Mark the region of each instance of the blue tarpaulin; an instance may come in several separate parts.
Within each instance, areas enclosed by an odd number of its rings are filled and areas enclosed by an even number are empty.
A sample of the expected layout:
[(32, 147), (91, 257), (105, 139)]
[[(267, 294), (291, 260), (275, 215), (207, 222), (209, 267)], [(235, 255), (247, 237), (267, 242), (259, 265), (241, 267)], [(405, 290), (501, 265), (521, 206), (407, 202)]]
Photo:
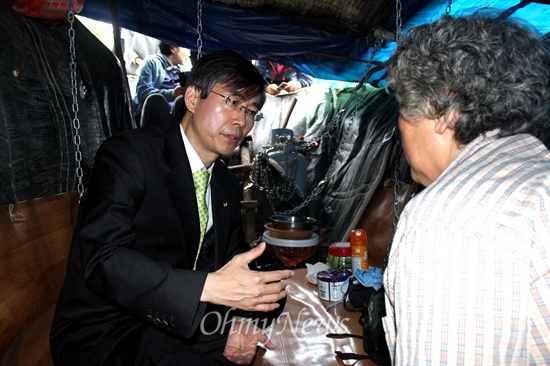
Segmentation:
[[(352, 34), (344, 29), (340, 32), (328, 31), (292, 22), (274, 13), (261, 12), (239, 8), (219, 2), (202, 2), (202, 51), (206, 53), (221, 49), (234, 49), (250, 59), (265, 58), (293, 66), (318, 78), (335, 80), (358, 81), (363, 74), (374, 44), (373, 37)], [(165, 0), (116, 0), (116, 7), (120, 26), (135, 31), (197, 51), (198, 1), (192, 0), (169, 1)], [(451, 3), (451, 16), (480, 7), (488, 7), (501, 10), (516, 9), (511, 15), (526, 20), (544, 34), (550, 32), (550, 6), (547, 1), (532, 2), (517, 0), (456, 0)], [(402, 0), (402, 31), (406, 32), (410, 27), (435, 20), (444, 14), (449, 4), (448, 0)], [(108, 0), (87, 0), (80, 15), (109, 23), (112, 19)], [(375, 55), (374, 60), (383, 63), (395, 49), (395, 42), (388, 39), (383, 44), (379, 52)], [(394, 11), (376, 25), (392, 34), (396, 27)], [(373, 74), (369, 80), (375, 80), (383, 76), (383, 72)]]

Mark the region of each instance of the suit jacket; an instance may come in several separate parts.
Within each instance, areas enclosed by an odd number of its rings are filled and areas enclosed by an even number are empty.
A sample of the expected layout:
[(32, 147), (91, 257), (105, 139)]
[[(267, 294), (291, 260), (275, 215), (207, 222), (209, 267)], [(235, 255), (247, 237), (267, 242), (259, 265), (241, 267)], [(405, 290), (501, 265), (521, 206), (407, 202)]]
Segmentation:
[[(200, 338), (199, 326), (207, 305), (199, 301), (208, 271), (219, 269), (235, 255), (248, 249), (242, 233), (240, 207), (240, 189), (237, 180), (220, 159), (215, 163), (212, 173), (211, 184), (213, 227), (205, 239), (211, 259), (201, 264), (203, 271), (192, 271), (197, 250), (199, 237), (199, 221), (191, 171), (178, 124), (166, 130), (144, 128), (125, 132), (104, 142), (97, 153), (88, 190), (81, 204), (68, 261), (66, 278), (57, 306), (50, 338), (53, 358), (56, 364), (114, 364), (112, 357), (123, 349), (135, 350), (143, 333), (152, 329), (160, 335), (192, 345)], [(126, 364), (132, 364), (133, 351), (129, 351)], [(72, 356), (66, 352), (76, 350)]]

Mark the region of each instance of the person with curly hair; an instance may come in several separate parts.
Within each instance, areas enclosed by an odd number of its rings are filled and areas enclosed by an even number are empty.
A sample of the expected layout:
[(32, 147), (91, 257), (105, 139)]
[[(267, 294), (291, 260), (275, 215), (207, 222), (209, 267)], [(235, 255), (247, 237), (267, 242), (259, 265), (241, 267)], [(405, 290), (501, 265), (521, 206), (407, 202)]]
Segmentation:
[(518, 365), (550, 363), (550, 152), (539, 139), (549, 129), (550, 91), (550, 50), (541, 37), (527, 24), (483, 9), (470, 15), (444, 17), (433, 23), (415, 27), (402, 40), (388, 64), (388, 84), (400, 104), (399, 126), (406, 158), (410, 162), (412, 178), (426, 188), (409, 202), (400, 218), (384, 276), (387, 315), (383, 321), (393, 365), (455, 364), (460, 365)]

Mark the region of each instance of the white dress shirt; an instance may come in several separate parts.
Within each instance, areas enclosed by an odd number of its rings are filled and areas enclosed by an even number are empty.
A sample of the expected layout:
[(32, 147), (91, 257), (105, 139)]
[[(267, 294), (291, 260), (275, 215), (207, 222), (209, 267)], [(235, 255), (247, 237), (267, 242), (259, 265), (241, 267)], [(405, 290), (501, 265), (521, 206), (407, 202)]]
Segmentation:
[(192, 173), (194, 173), (199, 170), (204, 169), (209, 171), (209, 177), (205, 200), (208, 208), (208, 221), (206, 226), (205, 233), (212, 227), (213, 223), (212, 215), (211, 198), (211, 191), (210, 184), (212, 176), (212, 170), (215, 163), (211, 164), (209, 168), (205, 167), (196, 151), (191, 144), (186, 135), (181, 124), (180, 125), (180, 129), (182, 137), (189, 161)]

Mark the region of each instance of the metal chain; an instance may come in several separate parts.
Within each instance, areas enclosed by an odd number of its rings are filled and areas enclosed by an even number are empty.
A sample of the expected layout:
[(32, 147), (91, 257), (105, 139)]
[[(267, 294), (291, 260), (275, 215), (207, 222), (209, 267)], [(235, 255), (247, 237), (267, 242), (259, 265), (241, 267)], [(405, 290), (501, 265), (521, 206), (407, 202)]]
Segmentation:
[[(285, 184), (281, 187), (277, 186), (270, 189), (271, 175), (269, 164), (267, 161), (267, 154), (275, 148), (270, 145), (266, 145), (262, 151), (258, 153), (253, 162), (253, 171), (250, 178), (250, 184), (256, 187), (261, 191), (265, 193), (272, 210), (275, 214), (280, 214), (292, 215), (306, 207), (319, 196), (329, 181), (333, 179), (336, 174), (336, 157), (339, 151), (335, 152), (334, 157), (323, 179), (317, 184), (308, 197), (304, 199), (302, 203), (291, 209), (283, 212), (278, 212), (275, 207), (273, 199), (277, 198), (282, 201), (286, 201), (290, 200), (295, 192), (301, 193), (300, 190), (295, 190), (294, 175), (287, 175)], [(384, 40), (381, 36), (376, 39), (375, 45), (360, 81), (343, 108), (339, 111), (334, 119), (318, 132), (317, 136), (311, 140), (319, 141), (330, 136), (335, 128), (341, 124), (343, 116), (355, 94), (370, 75), (375, 55), (379, 52)], [(346, 141), (350, 128), (344, 127), (344, 134), (341, 140)], [(350, 113), (348, 124), (351, 125), (352, 117), (356, 112), (358, 107), (356, 104), (355, 110)], [(300, 145), (295, 145), (295, 158), (297, 158), (297, 151)], [(287, 195), (281, 195), (281, 193), (287, 193)], [(303, 199), (303, 194), (299, 196)]]
[(197, 0), (197, 32), (198, 36), (197, 41), (197, 59), (200, 59), (202, 56), (202, 48), (203, 44), (202, 35), (203, 30), (202, 27), (202, 0)]
[(449, 0), (447, 5), (446, 8), (445, 13), (446, 15), (450, 15), (451, 10), (452, 0)]
[[(331, 136), (334, 129), (338, 126), (342, 119), (342, 116), (345, 112), (347, 108), (347, 103), (337, 114), (335, 118), (334, 118), (318, 132), (316, 137), (312, 140), (319, 141), (320, 141), (325, 138)], [(358, 90), (356, 89), (355, 88), (354, 93)]]
[[(387, 249), (383, 265), (383, 269), (385, 269), (387, 265), (392, 242), (396, 231), (399, 215), (399, 198), (400, 178), (401, 142), (399, 131), (399, 129), (395, 129), (396, 142), (395, 147), (396, 155), (395, 159), (394, 182), (394, 193), (393, 216), (392, 222), (393, 226), (393, 234)], [(402, 14), (402, 7), (401, 0), (396, 0), (396, 43), (399, 44), (400, 40), (402, 21), (401, 12)], [(453, 0), (449, 0), (450, 3)]]
[[(266, 145), (261, 152), (258, 153), (253, 162), (253, 171), (250, 178), (251, 184), (255, 186), (261, 191), (265, 193), (272, 210), (276, 214), (292, 215), (304, 208), (314, 201), (323, 190), (326, 184), (335, 174), (334, 170), (336, 166), (334, 157), (325, 176), (312, 191), (308, 197), (303, 200), (303, 202), (292, 209), (281, 212), (277, 211), (274, 204), (274, 200), (286, 201), (290, 200), (295, 192), (301, 193), (300, 190), (295, 190), (295, 183), (293, 179), (294, 175), (288, 175), (285, 179), (285, 183), (281, 186), (275, 186), (270, 189), (270, 184), (272, 175), (267, 158), (268, 153), (275, 148), (271, 145)], [(321, 137), (329, 136), (333, 128), (342, 120), (342, 116), (346, 109), (344, 107), (338, 114), (336, 118), (330, 123), (334, 126), (319, 135)], [(304, 199), (303, 193), (299, 196)], [(287, 195), (282, 194), (280, 193), (287, 193)], [(297, 151), (295, 155), (297, 158)]]
[[(336, 174), (337, 158), (341, 145), (335, 153), (330, 165), (324, 177), (315, 187), (307, 198), (303, 202), (292, 209), (281, 212), (277, 211), (270, 197), (274, 197), (267, 188), (268, 184), (266, 179), (258, 179), (258, 170), (264, 155), (273, 149), (274, 146), (266, 145), (263, 150), (259, 152), (253, 162), (253, 171), (250, 177), (250, 184), (255, 186), (261, 191), (265, 192), (272, 210), (276, 214), (292, 215), (298, 212), (305, 207), (306, 207), (319, 196), (326, 186), (328, 182), (334, 178)], [(355, 94), (358, 89), (354, 89), (344, 108), (339, 111), (336, 117), (328, 124), (332, 127), (323, 129), (317, 136), (319, 142), (321, 138), (330, 136), (334, 128), (342, 122), (343, 116), (346, 111), (351, 99)], [(348, 116), (348, 125), (344, 127), (344, 134), (341, 140), (346, 141), (353, 120), (353, 116), (357, 110), (357, 106)], [(251, 243), (251, 247), (254, 247), (260, 243), (262, 239), (262, 234), (256, 240)], [(269, 170), (267, 159), (265, 169)]]
[(395, 161), (394, 180), (395, 178), (394, 191), (394, 206), (393, 219), (392, 224), (393, 222), (394, 235), (397, 228), (398, 221), (399, 217), (399, 200), (400, 172), (401, 150), (401, 141), (400, 134), (397, 128), (395, 132), (396, 140), (395, 148), (396, 154)]
[(71, 88), (72, 102), (72, 110), (74, 114), (73, 123), (74, 132), (73, 141), (75, 148), (76, 174), (78, 181), (77, 187), (80, 198), (84, 193), (82, 161), (80, 127), (80, 122), (78, 116), (79, 109), (78, 98), (77, 73), (77, 69), (75, 45), (75, 37), (74, 22), (75, 16), (73, 8), (74, 0), (71, 0), (69, 4), (68, 20), (70, 25), (69, 32), (68, 31), (69, 36), (70, 58), (71, 58), (70, 65)]
[(371, 54), (359, 83), (358, 84), (355, 89), (356, 90), (360, 89), (364, 83), (368, 81), (368, 79), (371, 75), (372, 67), (374, 60), (375, 55), (377, 55), (383, 43), (384, 39), (382, 36), (380, 36), (376, 38), (374, 47), (371, 53)]
[(402, 5), (401, 0), (396, 0), (396, 32), (395, 36), (396, 44), (399, 44), (402, 25), (402, 19), (401, 15), (402, 11)]
[[(276, 186), (272, 189), (269, 189), (270, 176), (270, 169), (266, 158), (263, 157), (274, 148), (268, 144), (257, 156), (254, 161), (253, 173), (251, 177), (251, 183), (255, 185), (261, 191), (265, 192), (273, 212), (277, 214), (293, 215), (308, 205), (317, 198), (324, 188), (326, 184), (335, 174), (334, 170), (336, 166), (334, 163), (334, 157), (325, 176), (312, 191), (308, 197), (303, 200), (303, 202), (292, 209), (282, 212), (278, 212), (274, 205), (273, 199), (277, 198), (282, 201), (288, 201), (295, 192), (285, 188), (286, 184), (282, 186), (283, 188)], [(346, 109), (345, 108), (340, 111), (335, 119), (337, 121), (342, 119), (342, 116)], [(287, 177), (287, 184), (292, 185), (293, 189), (295, 185), (294, 180)], [(281, 192), (286, 192), (290, 194), (286, 196), (280, 196), (274, 193), (274, 191), (278, 193)], [(266, 162), (264, 167), (263, 174), (257, 172), (261, 169), (262, 161)], [(331, 131), (327, 131), (322, 134), (322, 136), (328, 136)], [(299, 197), (304, 198), (302, 194)], [(351, 117), (349, 122), (351, 125)], [(338, 155), (336, 151), (335, 156)], [(296, 191), (301, 193), (299, 190)]]
[[(273, 211), (278, 214), (274, 204), (275, 200), (283, 201), (288, 201), (296, 194), (304, 200), (304, 195), (297, 187), (294, 178), (296, 175), (299, 163), (299, 143), (292, 137), (289, 135), (285, 136), (281, 136), (281, 142), (271, 145), (266, 145), (256, 156), (253, 163), (253, 170), (250, 176), (250, 184), (257, 187), (260, 191), (264, 192)], [(286, 163), (286, 174), (283, 176), (284, 184), (274, 184), (273, 174), (269, 162), (269, 153), (276, 150), (284, 152), (284, 159)], [(290, 149), (293, 153), (293, 157), (288, 156)]]
[(394, 184), (394, 188), (393, 217), (392, 221), (393, 227), (393, 233), (392, 238), (389, 243), (385, 254), (384, 261), (382, 269), (384, 270), (387, 266), (392, 243), (397, 227), (399, 216), (399, 199), (400, 177), (401, 146), (401, 140), (399, 130), (400, 129), (396, 128), (395, 133), (396, 142), (395, 145), (395, 154)]
[[(321, 138), (327, 137), (331, 135), (333, 130), (336, 126), (341, 125), (342, 120), (345, 112), (348, 108), (351, 101), (363, 83), (367, 81), (371, 73), (375, 55), (378, 54), (384, 40), (381, 36), (376, 39), (375, 45), (360, 82), (351, 95), (343, 109), (339, 111), (335, 119), (329, 123), (331, 129), (326, 131), (322, 130), (316, 139), (317, 141), (321, 141)], [(333, 179), (336, 174), (336, 157), (339, 151), (336, 151), (325, 176), (318, 184), (304, 203), (296, 208), (300, 209), (307, 206), (310, 203), (315, 200), (325, 187), (327, 182)], [(352, 121), (358, 109), (357, 103), (354, 110), (348, 115), (348, 124), (347, 129), (344, 125), (344, 133), (341, 140), (346, 142)]]

